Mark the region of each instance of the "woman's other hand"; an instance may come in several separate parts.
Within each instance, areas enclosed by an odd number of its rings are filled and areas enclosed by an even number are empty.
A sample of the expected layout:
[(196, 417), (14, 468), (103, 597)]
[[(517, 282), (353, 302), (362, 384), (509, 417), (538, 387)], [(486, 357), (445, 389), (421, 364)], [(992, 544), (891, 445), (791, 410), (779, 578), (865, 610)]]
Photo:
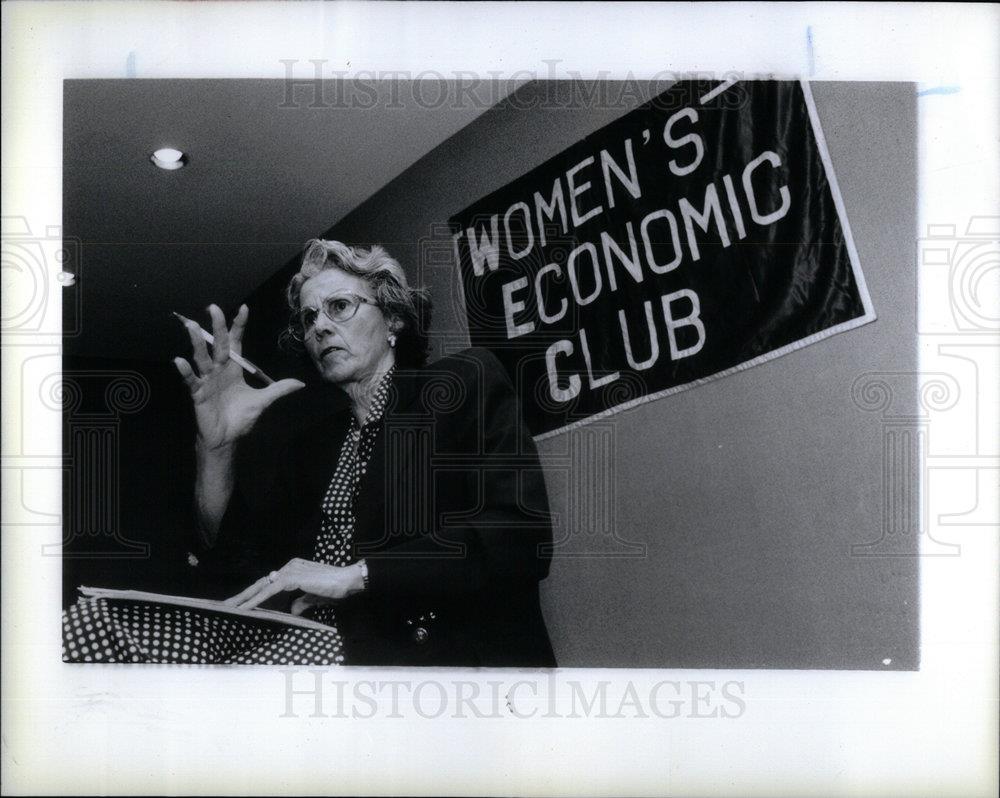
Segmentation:
[(230, 353), (241, 354), (242, 339), (249, 313), (247, 306), (242, 305), (233, 321), (231, 329), (227, 329), (224, 315), (219, 307), (213, 304), (208, 307), (212, 320), (212, 332), (215, 340), (210, 357), (207, 345), (198, 332), (197, 324), (191, 321), (184, 322), (192, 344), (195, 368), (184, 358), (175, 358), (174, 363), (189, 388), (194, 406), (200, 446), (208, 450), (216, 450), (233, 444), (241, 437), (247, 434), (267, 407), (279, 398), (305, 386), (303, 382), (293, 379), (284, 379), (258, 390), (247, 384), (243, 369), (230, 357)]
[(338, 600), (364, 590), (364, 581), (360, 564), (355, 564), (343, 567), (328, 565), (295, 557), (280, 569), (258, 580), (245, 590), (226, 600), (225, 604), (251, 610), (278, 593), (300, 590), (307, 594), (308, 600), (300, 604), (299, 612), (314, 604)]

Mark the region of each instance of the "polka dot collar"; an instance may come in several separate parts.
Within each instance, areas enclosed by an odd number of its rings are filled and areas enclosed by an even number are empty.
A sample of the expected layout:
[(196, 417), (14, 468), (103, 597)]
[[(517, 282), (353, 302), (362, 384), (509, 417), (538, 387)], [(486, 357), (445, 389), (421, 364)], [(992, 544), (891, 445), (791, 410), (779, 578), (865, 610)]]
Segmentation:
[[(368, 413), (363, 424), (359, 428), (367, 428), (376, 423), (382, 418), (388, 398), (389, 390), (395, 370), (395, 366), (393, 364), (380, 380), (373, 394)], [(352, 427), (359, 427), (356, 417), (352, 415)]]

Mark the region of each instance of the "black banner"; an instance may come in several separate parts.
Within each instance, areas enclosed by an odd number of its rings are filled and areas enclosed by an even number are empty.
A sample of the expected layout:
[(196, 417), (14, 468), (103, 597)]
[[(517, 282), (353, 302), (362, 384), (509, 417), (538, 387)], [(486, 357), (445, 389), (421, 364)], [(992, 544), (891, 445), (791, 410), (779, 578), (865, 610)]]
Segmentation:
[(791, 81), (710, 82), (684, 81), (451, 218), (456, 255), (461, 271), (471, 343), (491, 349), (504, 364), (522, 398), (525, 419), (537, 437), (745, 368), (874, 319), (808, 85)]

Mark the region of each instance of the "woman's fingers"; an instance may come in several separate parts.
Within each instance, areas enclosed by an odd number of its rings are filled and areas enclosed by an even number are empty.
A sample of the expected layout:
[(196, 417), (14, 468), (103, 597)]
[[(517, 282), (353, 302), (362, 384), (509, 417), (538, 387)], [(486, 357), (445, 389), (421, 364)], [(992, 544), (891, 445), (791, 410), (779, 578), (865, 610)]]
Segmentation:
[(260, 591), (253, 595), (236, 604), (237, 607), (243, 609), (252, 609), (274, 596), (287, 589), (281, 583), (280, 579), (272, 583), (268, 583), (265, 578), (265, 585)]
[(242, 354), (242, 340), (248, 317), (249, 311), (247, 305), (243, 303), (235, 317), (231, 328), (229, 332), (229, 342), (230, 352), (238, 355)]
[(220, 308), (213, 303), (208, 308), (212, 321), (213, 334), (214, 340), (212, 357), (214, 362), (218, 364), (222, 364), (229, 360), (230, 352), (229, 332), (226, 326), (225, 316)]
[(193, 392), (199, 387), (199, 379), (194, 373), (189, 363), (184, 358), (176, 357), (173, 361), (176, 367), (188, 388)]
[(208, 354), (206, 343), (201, 336), (197, 323), (187, 319), (184, 323), (192, 345), (194, 360), (199, 372), (203, 375), (211, 369), (212, 361)]
[(249, 598), (253, 596), (269, 584), (267, 577), (263, 577), (255, 582), (249, 587), (240, 593), (225, 600), (223, 603), (232, 606), (238, 606)]
[(286, 567), (258, 580), (245, 590), (235, 596), (225, 600), (225, 604), (243, 609), (252, 609), (277, 594), (289, 590), (297, 589), (297, 584), (289, 584), (288, 578), (284, 578), (288, 565)]
[[(244, 609), (254, 608), (281, 592), (301, 589), (303, 579), (318, 570), (328, 577), (328, 573), (333, 567), (294, 558), (279, 570), (258, 580), (242, 592), (226, 600), (225, 604)], [(307, 591), (302, 597), (298, 598), (293, 605), (298, 607), (298, 614), (309, 606), (319, 603), (325, 603), (327, 599)]]

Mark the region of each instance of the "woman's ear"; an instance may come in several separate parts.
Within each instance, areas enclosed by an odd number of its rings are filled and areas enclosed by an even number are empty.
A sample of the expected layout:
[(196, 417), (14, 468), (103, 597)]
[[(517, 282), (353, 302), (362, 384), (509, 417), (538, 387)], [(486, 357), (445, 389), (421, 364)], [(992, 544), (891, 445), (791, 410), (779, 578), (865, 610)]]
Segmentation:
[(402, 319), (398, 316), (393, 315), (387, 321), (387, 326), (390, 332), (398, 334), (400, 332), (404, 329), (405, 325)]

